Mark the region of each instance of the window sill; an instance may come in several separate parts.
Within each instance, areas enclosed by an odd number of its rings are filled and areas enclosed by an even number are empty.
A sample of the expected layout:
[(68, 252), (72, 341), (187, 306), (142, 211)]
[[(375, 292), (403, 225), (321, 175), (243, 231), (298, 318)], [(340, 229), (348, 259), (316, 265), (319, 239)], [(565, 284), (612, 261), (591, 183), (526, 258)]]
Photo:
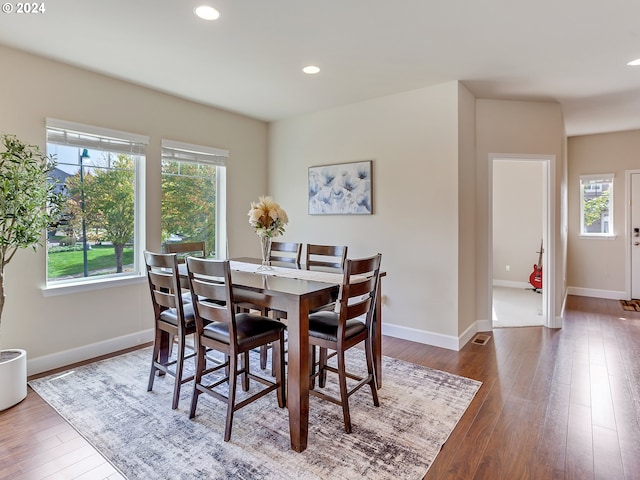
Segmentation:
[(97, 280), (51, 285), (45, 287), (41, 289), (42, 295), (46, 297), (65, 295), (116, 287), (142, 283), (146, 281), (146, 276), (139, 274), (124, 277), (108, 278)]
[(580, 240), (581, 239), (586, 239), (605, 240), (615, 240), (617, 237), (617, 235), (579, 235)]

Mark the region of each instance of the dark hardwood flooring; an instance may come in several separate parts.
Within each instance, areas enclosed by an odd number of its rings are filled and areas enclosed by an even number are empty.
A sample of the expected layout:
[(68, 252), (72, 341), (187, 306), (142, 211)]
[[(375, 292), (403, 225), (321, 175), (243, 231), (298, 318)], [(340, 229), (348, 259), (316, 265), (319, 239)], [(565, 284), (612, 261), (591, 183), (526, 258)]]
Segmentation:
[[(480, 380), (483, 385), (424, 479), (456, 479), (640, 479), (640, 312), (624, 312), (617, 301), (569, 296), (563, 330), (553, 330), (540, 327), (496, 329), (485, 346), (470, 343), (457, 352), (386, 337), (383, 342), (383, 350), (386, 355)], [(112, 479), (121, 478), (67, 423), (36, 394), (30, 390), (26, 399), (18, 405), (0, 414), (0, 479)]]

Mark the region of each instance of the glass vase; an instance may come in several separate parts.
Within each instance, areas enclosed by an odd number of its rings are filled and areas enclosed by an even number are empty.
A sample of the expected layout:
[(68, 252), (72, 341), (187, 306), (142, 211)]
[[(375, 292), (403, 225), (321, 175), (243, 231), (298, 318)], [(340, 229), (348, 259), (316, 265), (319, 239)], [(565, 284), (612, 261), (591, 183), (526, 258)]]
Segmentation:
[(268, 236), (260, 236), (261, 250), (261, 264), (256, 271), (269, 271), (274, 270), (270, 263), (270, 255), (272, 238)]

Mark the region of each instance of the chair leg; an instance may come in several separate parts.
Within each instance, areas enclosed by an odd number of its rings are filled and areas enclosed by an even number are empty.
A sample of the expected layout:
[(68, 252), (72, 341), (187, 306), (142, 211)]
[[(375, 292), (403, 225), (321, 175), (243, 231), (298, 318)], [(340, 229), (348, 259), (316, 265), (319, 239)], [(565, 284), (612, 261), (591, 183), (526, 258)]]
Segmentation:
[(152, 357), (152, 361), (150, 374), (147, 391), (151, 391), (153, 387), (155, 376), (157, 369), (155, 365), (159, 358), (160, 349), (161, 341), (161, 334), (162, 332), (158, 329), (156, 329), (153, 350)]
[(179, 338), (177, 355), (176, 370), (172, 407), (172, 409), (177, 409), (179, 403), (183, 372), (184, 365), (185, 345), (185, 338), (182, 333)]
[(324, 388), (326, 384), (327, 373), (326, 369), (328, 352), (327, 348), (322, 348), (321, 346), (319, 357), (319, 373), (318, 382), (320, 388)]
[(279, 407), (283, 409), (286, 405), (286, 384), (285, 377), (284, 354), (284, 335), (281, 333), (280, 341), (272, 343), (272, 367), (275, 371), (274, 374), (276, 383), (280, 385), (277, 391), (277, 398)]
[(308, 359), (310, 373), (309, 388), (314, 390), (315, 386), (315, 377), (316, 367), (315, 369), (316, 345), (309, 345), (309, 352)]
[(338, 371), (341, 401), (342, 405), (344, 422), (345, 426), (345, 431), (350, 434), (352, 430), (351, 427), (350, 416), (348, 399), (348, 395), (345, 370), (345, 362), (344, 351), (339, 351), (337, 356), (338, 358)]
[(205, 358), (205, 348), (197, 344), (196, 366), (196, 370), (194, 378), (194, 386), (189, 417), (190, 418), (194, 418), (196, 410), (198, 397), (201, 392), (198, 389), (198, 387), (201, 383), (202, 376), (205, 368), (206, 363)]
[(267, 362), (267, 349), (268, 349), (267, 345), (264, 345), (260, 346), (260, 368), (264, 370), (265, 368), (266, 370)]
[(379, 407), (379, 401), (377, 391), (376, 379), (374, 371), (374, 359), (373, 355), (372, 338), (365, 339), (365, 349), (366, 359), (368, 374), (371, 379), (369, 383), (371, 389), (374, 406)]
[(242, 386), (243, 391), (248, 391), (250, 386), (248, 372), (249, 374), (249, 353), (248, 351), (241, 354)]
[(231, 355), (230, 360), (230, 369), (231, 375), (229, 381), (229, 390), (227, 402), (227, 412), (224, 437), (224, 441), (227, 442), (230, 440), (233, 418), (235, 401), (237, 378), (237, 355)]

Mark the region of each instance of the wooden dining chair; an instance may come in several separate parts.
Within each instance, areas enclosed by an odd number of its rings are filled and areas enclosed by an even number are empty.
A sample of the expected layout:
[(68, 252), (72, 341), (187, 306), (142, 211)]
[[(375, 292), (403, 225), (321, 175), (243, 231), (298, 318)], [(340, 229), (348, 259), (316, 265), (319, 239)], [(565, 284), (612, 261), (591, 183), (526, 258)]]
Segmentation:
[(343, 271), (347, 254), (347, 246), (326, 245), (308, 244), (306, 246), (306, 255), (305, 268), (311, 270), (321, 268), (326, 270), (329, 269), (335, 269), (341, 272)]
[(298, 267), (300, 267), (302, 248), (302, 243), (290, 242), (281, 242), (273, 241), (271, 244), (270, 261), (289, 263), (294, 263)]
[[(227, 410), (224, 441), (230, 440), (234, 412), (250, 403), (275, 390), (280, 409), (285, 407), (285, 379), (283, 347), (285, 324), (264, 316), (245, 313), (236, 313), (233, 296), (230, 265), (228, 260), (205, 260), (192, 257), (186, 259), (189, 285), (192, 294), (196, 328), (196, 345), (197, 355), (194, 387), (190, 412), (190, 419), (195, 416), (198, 398), (201, 393), (206, 393), (227, 404)], [(275, 382), (251, 373), (249, 367), (249, 351), (269, 343), (273, 345), (276, 368)], [(249, 390), (249, 378), (266, 385), (240, 402), (236, 402), (236, 386), (238, 377), (242, 378), (243, 390)], [(222, 352), (226, 355), (227, 362), (206, 371), (206, 348)], [(219, 372), (223, 378), (210, 381), (208, 372)], [(217, 388), (223, 384), (228, 384), (227, 396)], [(238, 369), (238, 355), (243, 359)]]
[[(186, 242), (172, 243), (168, 242), (164, 244), (164, 253), (176, 253), (179, 264), (184, 264), (187, 256), (192, 256), (200, 258), (206, 258), (206, 246), (204, 241), (194, 241), (192, 242)], [(190, 292), (188, 290), (183, 288), (183, 301), (187, 302), (191, 302)]]
[(179, 263), (185, 263), (185, 258), (188, 256), (192, 256), (200, 258), (205, 258), (207, 255), (205, 241), (195, 241), (191, 242), (184, 242), (174, 243), (168, 242), (164, 244), (164, 253), (177, 253)]
[[(195, 353), (186, 354), (186, 337), (196, 332), (194, 311), (191, 304), (183, 301), (178, 268), (177, 254), (162, 254), (144, 251), (147, 274), (154, 314), (154, 327), (155, 331), (151, 370), (148, 385), (148, 391), (152, 390), (156, 373), (169, 374), (175, 378), (174, 383), (172, 408), (177, 409), (179, 401), (181, 385), (193, 379), (193, 375), (183, 378), (184, 362), (186, 358), (194, 357)], [(173, 345), (176, 338), (178, 347), (175, 359), (170, 359)]]
[[(308, 270), (314, 270), (333, 271), (342, 273), (344, 269), (348, 248), (347, 246), (329, 245), (306, 244), (306, 255), (305, 268)], [(322, 311), (324, 310), (331, 311), (335, 309), (335, 301), (326, 305), (316, 308), (315, 311)]]
[[(295, 264), (296, 268), (300, 268), (302, 248), (302, 243), (294, 242), (279, 242), (273, 241), (271, 244), (270, 261)], [(266, 316), (271, 315), (272, 317), (282, 321), (286, 320), (286, 312), (267, 309), (261, 309), (258, 307), (249, 305), (248, 307), (260, 310), (261, 314)], [(260, 346), (260, 365), (262, 369), (266, 369), (267, 363), (269, 345)], [(272, 376), (275, 376), (275, 363), (272, 361)]]
[[(371, 257), (351, 260), (347, 259), (338, 303), (339, 311), (320, 311), (309, 315), (310, 373), (310, 394), (332, 402), (342, 406), (345, 429), (348, 434), (352, 431), (349, 408), (349, 397), (363, 386), (370, 385), (374, 406), (379, 406), (374, 370), (373, 346), (371, 333), (376, 296), (378, 291), (381, 253)], [(345, 351), (363, 342), (366, 357), (367, 375), (359, 376), (346, 370), (345, 359)], [(340, 393), (340, 399), (318, 390), (325, 387), (326, 371), (337, 373)], [(337, 368), (327, 364), (328, 350), (334, 351), (337, 358)], [(316, 347), (320, 347), (320, 356), (317, 373), (315, 369), (316, 363), (315, 355)], [(359, 382), (348, 389), (347, 378)], [(316, 376), (319, 380), (317, 389), (315, 385)]]

